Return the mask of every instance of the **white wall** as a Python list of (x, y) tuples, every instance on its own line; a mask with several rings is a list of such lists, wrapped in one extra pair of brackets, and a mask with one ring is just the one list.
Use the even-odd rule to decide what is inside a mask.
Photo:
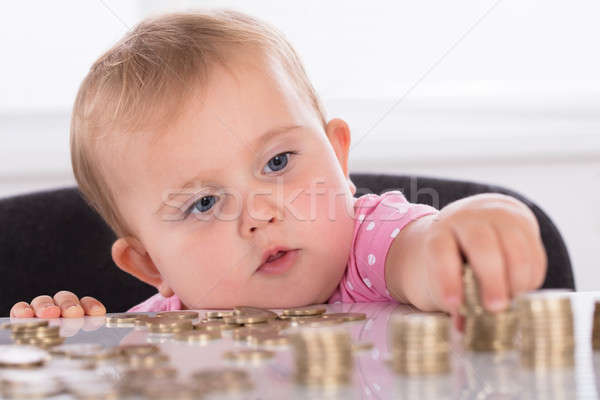
[(26, 1), (5, 3), (0, 8), (0, 34), (3, 51), (0, 74), (0, 196), (74, 184), (70, 166), (68, 143), (69, 112), (79, 84), (93, 61), (144, 16), (165, 10), (201, 6), (230, 6), (263, 18), (281, 29), (297, 49), (331, 116), (346, 118), (352, 129), (351, 169), (357, 171), (379, 171), (433, 175), (495, 183), (515, 189), (534, 200), (548, 212), (563, 233), (572, 256), (579, 290), (600, 289), (600, 274), (594, 255), (600, 241), (600, 83), (600, 52), (595, 51), (600, 33), (598, 1), (456, 1), (400, 2), (378, 1), (221, 1), (88, 1), (65, 0), (60, 2)]

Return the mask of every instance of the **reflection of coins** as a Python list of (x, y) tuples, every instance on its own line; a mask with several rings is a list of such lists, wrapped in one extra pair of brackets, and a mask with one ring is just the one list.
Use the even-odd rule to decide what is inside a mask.
[(50, 354), (55, 355), (65, 356), (69, 357), (74, 355), (73, 359), (74, 358), (82, 358), (78, 355), (83, 355), (95, 353), (101, 351), (106, 347), (98, 343), (84, 343), (80, 344), (66, 344), (59, 346), (50, 349)]
[(49, 358), (49, 353), (45, 350), (34, 347), (14, 345), (0, 345), (0, 367), (15, 368), (32, 368), (42, 366)]
[(167, 317), (155, 317), (151, 318), (146, 318), (146, 325), (149, 331), (155, 333), (177, 333), (194, 329), (193, 328), (193, 324), (191, 319), (187, 319)]
[(241, 392), (250, 390), (254, 387), (247, 372), (241, 369), (226, 368), (222, 369), (208, 369), (197, 371), (192, 375), (192, 379), (195, 381), (209, 392)]
[(322, 314), (326, 312), (326, 308), (323, 306), (305, 306), (303, 307), (298, 307), (290, 308), (282, 310), (282, 314), (288, 316), (312, 316)]
[(52, 397), (61, 393), (64, 389), (62, 382), (44, 369), (8, 369), (2, 370), (1, 387), (2, 398), (9, 399), (38, 399)]
[(243, 350), (228, 351), (223, 354), (224, 358), (234, 361), (243, 362), (260, 361), (268, 359), (273, 358), (275, 353), (271, 351), (265, 350), (245, 349), (241, 349)]
[(2, 326), (5, 329), (11, 330), (12, 334), (11, 336), (16, 344), (31, 345), (47, 348), (61, 344), (64, 342), (64, 338), (60, 337), (59, 333), (60, 329), (59, 326), (49, 326), (48, 320), (37, 320), (35, 321), (29, 321), (14, 323), (8, 323)]
[(2, 325), (3, 329), (11, 330), (13, 333), (43, 327), (49, 326), (49, 322), (46, 320), (34, 320), (36, 321), (13, 322)]
[(351, 381), (354, 364), (351, 339), (347, 331), (339, 328), (306, 328), (290, 334), (291, 343), (294, 350), (296, 370), (294, 379), (300, 384), (319, 387), (345, 385)]
[(594, 307), (592, 327), (592, 339), (591, 337), (592, 345), (593, 350), (600, 350), (600, 301), (596, 301)]
[(178, 341), (184, 341), (190, 343), (206, 343), (213, 340), (221, 338), (221, 332), (216, 330), (210, 331), (194, 330), (192, 331), (182, 332), (175, 335), (173, 338)]
[(370, 350), (374, 348), (374, 344), (371, 342), (361, 342), (357, 343), (353, 343), (352, 346), (352, 351), (355, 352), (366, 351)]
[(118, 346), (118, 350), (125, 356), (136, 355), (143, 355), (154, 354), (160, 352), (160, 350), (158, 346), (151, 344), (129, 344), (123, 345)]
[(448, 316), (442, 313), (415, 313), (413, 314), (394, 314), (391, 319), (391, 330), (390, 334), (392, 351), (391, 367), (396, 372), (409, 375), (420, 375), (444, 373), (450, 371), (449, 342), (449, 331), (450, 325)]
[(573, 324), (573, 316), (570, 297), (566, 295), (567, 291), (545, 290), (522, 294), (517, 300), (520, 335), (520, 347), (522, 364), (528, 367), (539, 369), (550, 367), (567, 366), (574, 366), (574, 354), (575, 342)]
[(136, 354), (128, 356), (126, 360), (130, 367), (135, 368), (153, 368), (157, 367), (162, 366), (169, 362), (169, 358), (166, 354), (160, 353), (153, 353), (155, 354), (140, 355)]
[(322, 318), (327, 319), (338, 319), (344, 322), (350, 322), (364, 320), (366, 319), (366, 314), (362, 313), (354, 313), (350, 312), (344, 313), (345, 312), (341, 312), (339, 313), (330, 313), (324, 314), (323, 313)]

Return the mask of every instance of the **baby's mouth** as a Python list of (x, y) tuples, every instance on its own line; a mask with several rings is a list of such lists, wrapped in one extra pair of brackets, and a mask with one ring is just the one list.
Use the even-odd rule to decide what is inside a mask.
[(279, 274), (283, 273), (287, 271), (293, 267), (297, 258), (298, 252), (299, 254), (299, 249), (291, 249), (287, 250), (280, 250), (275, 253), (268, 256), (264, 263), (259, 266), (256, 272), (271, 274)]
[(278, 251), (277, 254), (269, 256), (267, 260), (266, 261), (267, 263), (279, 258), (283, 256), (288, 251)]

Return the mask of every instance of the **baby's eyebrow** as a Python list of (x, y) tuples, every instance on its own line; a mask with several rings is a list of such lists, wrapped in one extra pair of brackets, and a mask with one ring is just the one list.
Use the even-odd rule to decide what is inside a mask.
[[(297, 129), (304, 128), (304, 125), (285, 125), (269, 129), (254, 141), (254, 149), (258, 148), (263, 144), (268, 142), (277, 136)], [(210, 174), (206, 171), (202, 171), (201, 175), (197, 175), (188, 180), (177, 189), (176, 189), (170, 193), (177, 194), (199, 183), (201, 187), (203, 183), (201, 176), (204, 175), (208, 175), (213, 176), (222, 169), (211, 169)], [(159, 206), (153, 214), (159, 213), (166, 203), (162, 198)]]

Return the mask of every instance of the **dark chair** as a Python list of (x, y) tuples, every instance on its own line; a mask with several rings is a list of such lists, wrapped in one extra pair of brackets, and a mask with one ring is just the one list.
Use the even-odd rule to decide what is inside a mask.
[[(121, 271), (113, 262), (111, 256), (111, 246), (116, 237), (99, 216), (88, 207), (75, 187), (57, 189), (37, 192), (0, 199), (0, 274), (2, 281), (0, 293), (0, 316), (7, 316), (12, 305), (19, 300), (29, 301), (37, 295), (46, 294), (53, 295), (57, 290), (68, 289), (81, 296), (89, 295), (99, 298), (106, 305), (109, 312), (120, 312), (156, 293), (155, 289)], [(511, 195), (525, 202), (537, 216), (548, 257), (548, 271), (543, 287), (548, 288), (566, 288), (575, 289), (573, 274), (567, 249), (559, 232), (549, 217), (535, 204), (516, 192), (494, 185), (430, 177), (380, 174), (354, 173), (350, 175), (358, 190), (356, 196), (368, 193), (380, 193), (391, 190), (401, 190), (409, 201), (430, 204), (438, 209), (455, 200), (479, 193), (493, 192)]]

